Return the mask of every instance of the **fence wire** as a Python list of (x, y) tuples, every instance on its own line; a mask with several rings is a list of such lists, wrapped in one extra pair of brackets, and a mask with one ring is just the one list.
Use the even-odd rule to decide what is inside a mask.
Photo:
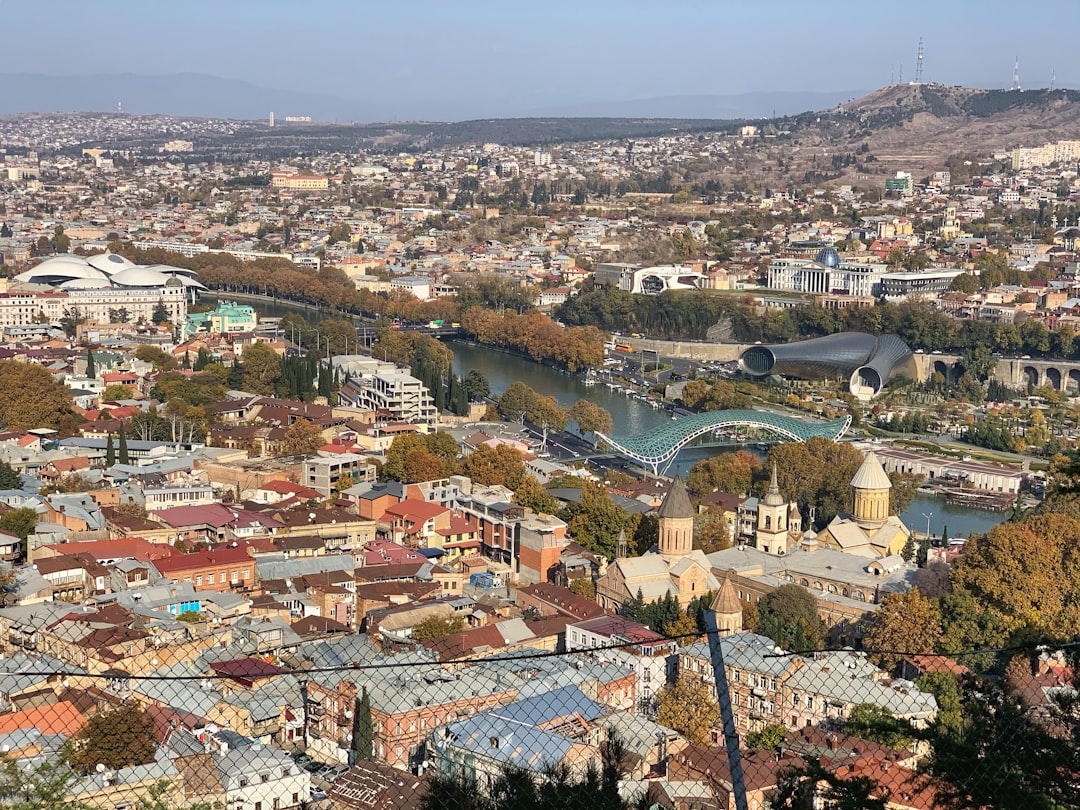
[(1009, 649), (961, 651), (948, 656), (891, 650), (827, 649), (793, 653), (752, 632), (725, 632), (665, 636), (611, 616), (604, 622), (571, 623), (544, 645), (511, 653), (454, 655), (449, 645), (376, 644), (365, 635), (347, 634), (254, 652), (220, 644), (183, 657), (158, 647), (153, 671), (138, 673), (107, 665), (101, 650), (125, 646), (123, 628), (112, 628), (83, 666), (71, 665), (85, 640), (51, 637), (49, 628), (6, 638), (0, 674), (0, 803), (17, 808), (285, 810), (289, 808), (427, 808), (434, 810), (558, 808), (671, 808), (677, 810), (792, 808), (1080, 807), (1080, 718), (1074, 689), (1078, 640), (1040, 641)]

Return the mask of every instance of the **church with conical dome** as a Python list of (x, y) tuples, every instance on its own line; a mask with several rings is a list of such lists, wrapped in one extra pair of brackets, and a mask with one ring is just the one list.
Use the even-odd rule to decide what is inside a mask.
[(694, 512), (685, 483), (681, 477), (676, 476), (658, 511), (658, 542), (655, 548), (638, 557), (626, 556), (625, 543), (620, 539), (618, 555), (596, 583), (597, 601), (605, 610), (617, 610), (635, 597), (639, 591), (646, 602), (655, 602), (672, 593), (684, 607), (693, 599), (718, 589), (720, 584), (712, 572), (710, 563), (702, 551), (693, 548)]
[(890, 505), (891, 482), (876, 454), (871, 450), (850, 483), (853, 489), (853, 506), (850, 514), (838, 514), (816, 537), (817, 548), (826, 548), (877, 558), (900, 554), (911, 532), (898, 516), (891, 514)]

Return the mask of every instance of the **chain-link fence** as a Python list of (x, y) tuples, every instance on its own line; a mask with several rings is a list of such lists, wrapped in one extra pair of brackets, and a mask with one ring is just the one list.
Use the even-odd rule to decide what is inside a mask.
[[(261, 653), (221, 644), (182, 654), (157, 640), (149, 645), (133, 625), (91, 627), (88, 634), (57, 635), (62, 621), (28, 634), (10, 628), (0, 666), (0, 801), (17, 808), (226, 808), (230, 810), (284, 810), (288, 808), (599, 808), (806, 808), (1065, 807), (1080, 805), (1080, 720), (1073, 691), (1075, 642), (962, 652), (951, 656), (845, 649), (790, 653), (765, 636), (729, 629), (670, 638), (619, 617), (603, 616), (561, 623), (559, 629), (506, 654), (476, 649), (464, 656), (451, 644), (377, 644), (365, 635), (345, 634), (291, 644), (269, 639)], [(145, 673), (129, 672), (123, 664), (146, 654)]]

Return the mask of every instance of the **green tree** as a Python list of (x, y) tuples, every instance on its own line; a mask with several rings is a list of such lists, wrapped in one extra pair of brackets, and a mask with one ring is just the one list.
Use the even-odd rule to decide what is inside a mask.
[(70, 248), (71, 240), (66, 234), (63, 226), (58, 224), (54, 229), (51, 244), (53, 252), (58, 254), (67, 253)]
[(568, 520), (570, 532), (574, 539), (590, 550), (612, 560), (615, 556), (616, 545), (619, 534), (627, 527), (630, 517), (626, 510), (615, 504), (607, 490), (595, 484), (586, 483), (582, 490), (580, 503), (571, 503), (562, 517)]
[(963, 732), (963, 697), (959, 681), (956, 676), (949, 672), (927, 672), (917, 678), (915, 682), (920, 690), (934, 695), (938, 709), (934, 722), (934, 735), (957, 737)]
[(86, 377), (93, 379), (97, 376), (96, 365), (92, 350), (88, 347), (87, 351), (86, 362)]
[(897, 719), (890, 711), (875, 704), (863, 703), (853, 707), (843, 724), (844, 733), (894, 748), (902, 748), (910, 744), (914, 736), (911, 726), (904, 721)]
[(361, 695), (355, 700), (352, 736), (352, 763), (374, 759), (374, 725), (367, 687), (363, 686)]
[(0, 461), (0, 490), (15, 490), (22, 489), (23, 484), (21, 475), (6, 461)]
[(558, 500), (542, 486), (536, 477), (528, 474), (521, 474), (520, 479), (514, 489), (514, 501), (519, 504), (537, 513), (553, 515), (559, 511), (560, 505)]
[(825, 626), (819, 615), (817, 601), (813, 594), (805, 588), (796, 584), (784, 584), (762, 597), (757, 604), (758, 616), (756, 632), (771, 638), (780, 647), (797, 652), (819, 648), (825, 637)]
[(463, 379), (463, 383), (466, 394), (470, 401), (482, 401), (490, 395), (490, 386), (488, 381), (483, 374), (474, 369), (469, 371)]
[(39, 517), (36, 511), (29, 507), (21, 507), (9, 511), (0, 516), (0, 530), (19, 537), (22, 541), (22, 558), (26, 560), (26, 540), (36, 527)]
[(92, 773), (99, 763), (109, 769), (116, 769), (152, 763), (155, 755), (154, 726), (152, 718), (144, 712), (137, 702), (129, 701), (112, 710), (91, 714), (86, 723), (75, 736), (70, 761), (72, 768), (81, 773)]
[(126, 433), (125, 424), (121, 422), (118, 435), (118, 449), (117, 460), (120, 465), (130, 465), (130, 459)]
[(128, 400), (134, 398), (135, 390), (132, 386), (114, 383), (107, 386), (101, 393), (100, 398), (101, 402), (108, 402)]
[(720, 717), (719, 706), (706, 684), (698, 679), (681, 677), (673, 683), (665, 685), (657, 694), (658, 704), (656, 722), (662, 725), (680, 732), (694, 745), (708, 745), (711, 741), (711, 729), (717, 725)]
[(759, 730), (750, 732), (746, 735), (745, 744), (748, 749), (762, 749), (771, 750), (779, 748), (787, 735), (787, 728), (781, 724), (769, 723)]
[(439, 616), (432, 616), (419, 621), (412, 629), (411, 638), (416, 641), (435, 640), (451, 634), (462, 632), (466, 629), (465, 621), (459, 616), (454, 615), (449, 617)]
[(500, 414), (503, 418), (513, 422), (523, 422), (529, 411), (536, 392), (523, 382), (515, 381), (508, 386), (498, 400), (497, 406)]
[(170, 315), (163, 301), (159, 301), (152, 311), (151, 318), (152, 322), (159, 325), (170, 321)]

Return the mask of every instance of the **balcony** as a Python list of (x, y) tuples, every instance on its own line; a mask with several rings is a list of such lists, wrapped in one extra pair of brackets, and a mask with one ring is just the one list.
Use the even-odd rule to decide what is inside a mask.
[(308, 707), (308, 714), (313, 717), (321, 717), (326, 713), (322, 703), (311, 703)]

